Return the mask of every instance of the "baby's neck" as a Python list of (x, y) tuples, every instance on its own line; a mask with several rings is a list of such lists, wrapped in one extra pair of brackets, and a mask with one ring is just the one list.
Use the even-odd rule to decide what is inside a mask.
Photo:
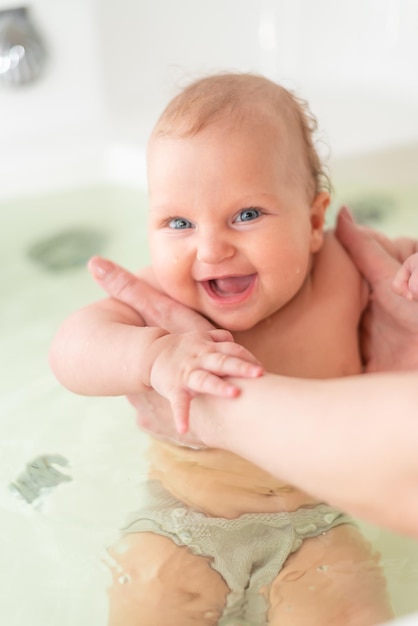
[(289, 375), (300, 375), (300, 362), (298, 358), (297, 371), (293, 371), (292, 363), (295, 355), (295, 350), (298, 351), (299, 347), (298, 337), (305, 328), (306, 312), (312, 310), (314, 296), (312, 286), (312, 278), (310, 273), (298, 293), (284, 306), (248, 330), (232, 332), (236, 342), (248, 348), (263, 364), (266, 371)]

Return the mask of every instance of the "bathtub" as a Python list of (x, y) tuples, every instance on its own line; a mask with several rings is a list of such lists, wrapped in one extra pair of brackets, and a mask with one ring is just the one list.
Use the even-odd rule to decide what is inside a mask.
[[(79, 238), (81, 233), (96, 233), (102, 252), (123, 259), (131, 268), (146, 261), (146, 245), (140, 229), (146, 204), (142, 190), (102, 186), (69, 190), (54, 194), (9, 201), (1, 206), (2, 257), (1, 360), (2, 377), (0, 399), (1, 414), (0, 491), (1, 613), (10, 625), (106, 625), (106, 608), (105, 592), (107, 572), (103, 566), (104, 547), (112, 539), (131, 498), (135, 498), (135, 486), (143, 471), (142, 450), (145, 439), (137, 432), (128, 405), (122, 399), (96, 400), (79, 397), (63, 392), (50, 374), (46, 357), (52, 331), (69, 310), (100, 295), (86, 274), (81, 249), (74, 255), (71, 243), (60, 240), (60, 248), (67, 248), (67, 260), (55, 261), (55, 269), (45, 266), (45, 242), (70, 231)], [(40, 497), (29, 503), (22, 482), (29, 463), (58, 454), (69, 466), (54, 465), (57, 471), (72, 479), (40, 493)], [(44, 250), (43, 260), (36, 260), (37, 250)]]
[[(307, 96), (320, 120), (324, 138), (332, 147), (329, 160), (335, 191), (330, 223), (340, 202), (350, 204), (358, 219), (393, 235), (418, 236), (418, 86), (409, 79), (416, 74), (411, 62), (418, 54), (415, 27), (418, 17), (417, 4), (352, 0), (342, 19), (331, 0), (317, 1), (314, 13), (309, 1), (231, 0), (198, 7), (188, 0), (172, 3), (128, 0), (35, 0), (32, 8), (50, 46), (50, 64), (43, 81), (24, 92), (0, 92), (0, 111), (6, 111), (8, 123), (0, 126), (1, 309), (0, 454), (0, 597), (1, 617), (8, 626), (105, 626), (107, 609), (105, 589), (109, 582), (106, 549), (118, 536), (118, 529), (135, 502), (137, 486), (145, 471), (144, 454), (148, 439), (137, 430), (130, 407), (122, 398), (81, 398), (62, 389), (49, 371), (46, 354), (54, 331), (69, 312), (102, 296), (85, 269), (85, 260), (96, 251), (134, 270), (148, 261), (145, 224), (147, 205), (144, 157), (145, 139), (158, 111), (179, 83), (206, 70), (237, 69), (262, 72)], [(401, 618), (418, 610), (418, 542), (363, 523), (364, 531), (381, 553), (396, 614)], [(58, 483), (29, 501), (24, 486), (28, 473), (33, 477), (45, 461), (58, 473)], [(77, 46), (70, 34), (78, 33)], [(190, 46), (195, 54), (191, 65)]]

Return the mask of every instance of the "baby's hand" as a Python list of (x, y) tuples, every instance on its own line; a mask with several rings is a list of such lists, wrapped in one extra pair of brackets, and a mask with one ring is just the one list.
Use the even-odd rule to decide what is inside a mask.
[(395, 292), (409, 300), (414, 301), (412, 300), (418, 301), (418, 252), (408, 257), (397, 272), (393, 281), (392, 285)]
[(223, 378), (228, 376), (237, 377), (254, 378), (262, 375), (263, 371), (259, 362), (248, 350), (234, 342), (230, 331), (215, 330), (164, 335), (155, 341), (158, 346), (158, 353), (152, 364), (150, 372), (150, 386), (170, 401), (176, 426), (179, 433), (187, 433), (190, 402), (194, 395), (201, 393), (226, 397), (236, 397), (241, 392), (237, 386)]

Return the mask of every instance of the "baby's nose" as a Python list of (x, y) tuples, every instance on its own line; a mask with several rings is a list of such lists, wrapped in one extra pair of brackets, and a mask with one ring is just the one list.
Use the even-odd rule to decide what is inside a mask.
[(199, 236), (196, 255), (197, 260), (203, 263), (213, 264), (218, 263), (228, 258), (232, 257), (235, 251), (235, 248), (232, 242), (227, 236), (215, 232), (213, 233), (203, 234)]

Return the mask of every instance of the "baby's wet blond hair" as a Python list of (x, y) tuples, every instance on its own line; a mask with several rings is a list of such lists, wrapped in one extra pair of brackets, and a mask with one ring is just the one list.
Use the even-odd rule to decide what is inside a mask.
[(317, 121), (306, 102), (287, 89), (260, 75), (245, 73), (221, 73), (198, 79), (187, 86), (169, 102), (157, 122), (151, 136), (151, 141), (159, 137), (169, 136), (186, 137), (193, 136), (214, 123), (226, 120), (236, 125), (254, 122), (264, 119), (270, 123), (283, 123), (292, 136), (294, 132), (301, 148), (301, 155), (305, 170), (308, 193), (313, 196), (322, 191), (331, 191), (331, 184), (315, 146), (314, 136), (317, 129)]

